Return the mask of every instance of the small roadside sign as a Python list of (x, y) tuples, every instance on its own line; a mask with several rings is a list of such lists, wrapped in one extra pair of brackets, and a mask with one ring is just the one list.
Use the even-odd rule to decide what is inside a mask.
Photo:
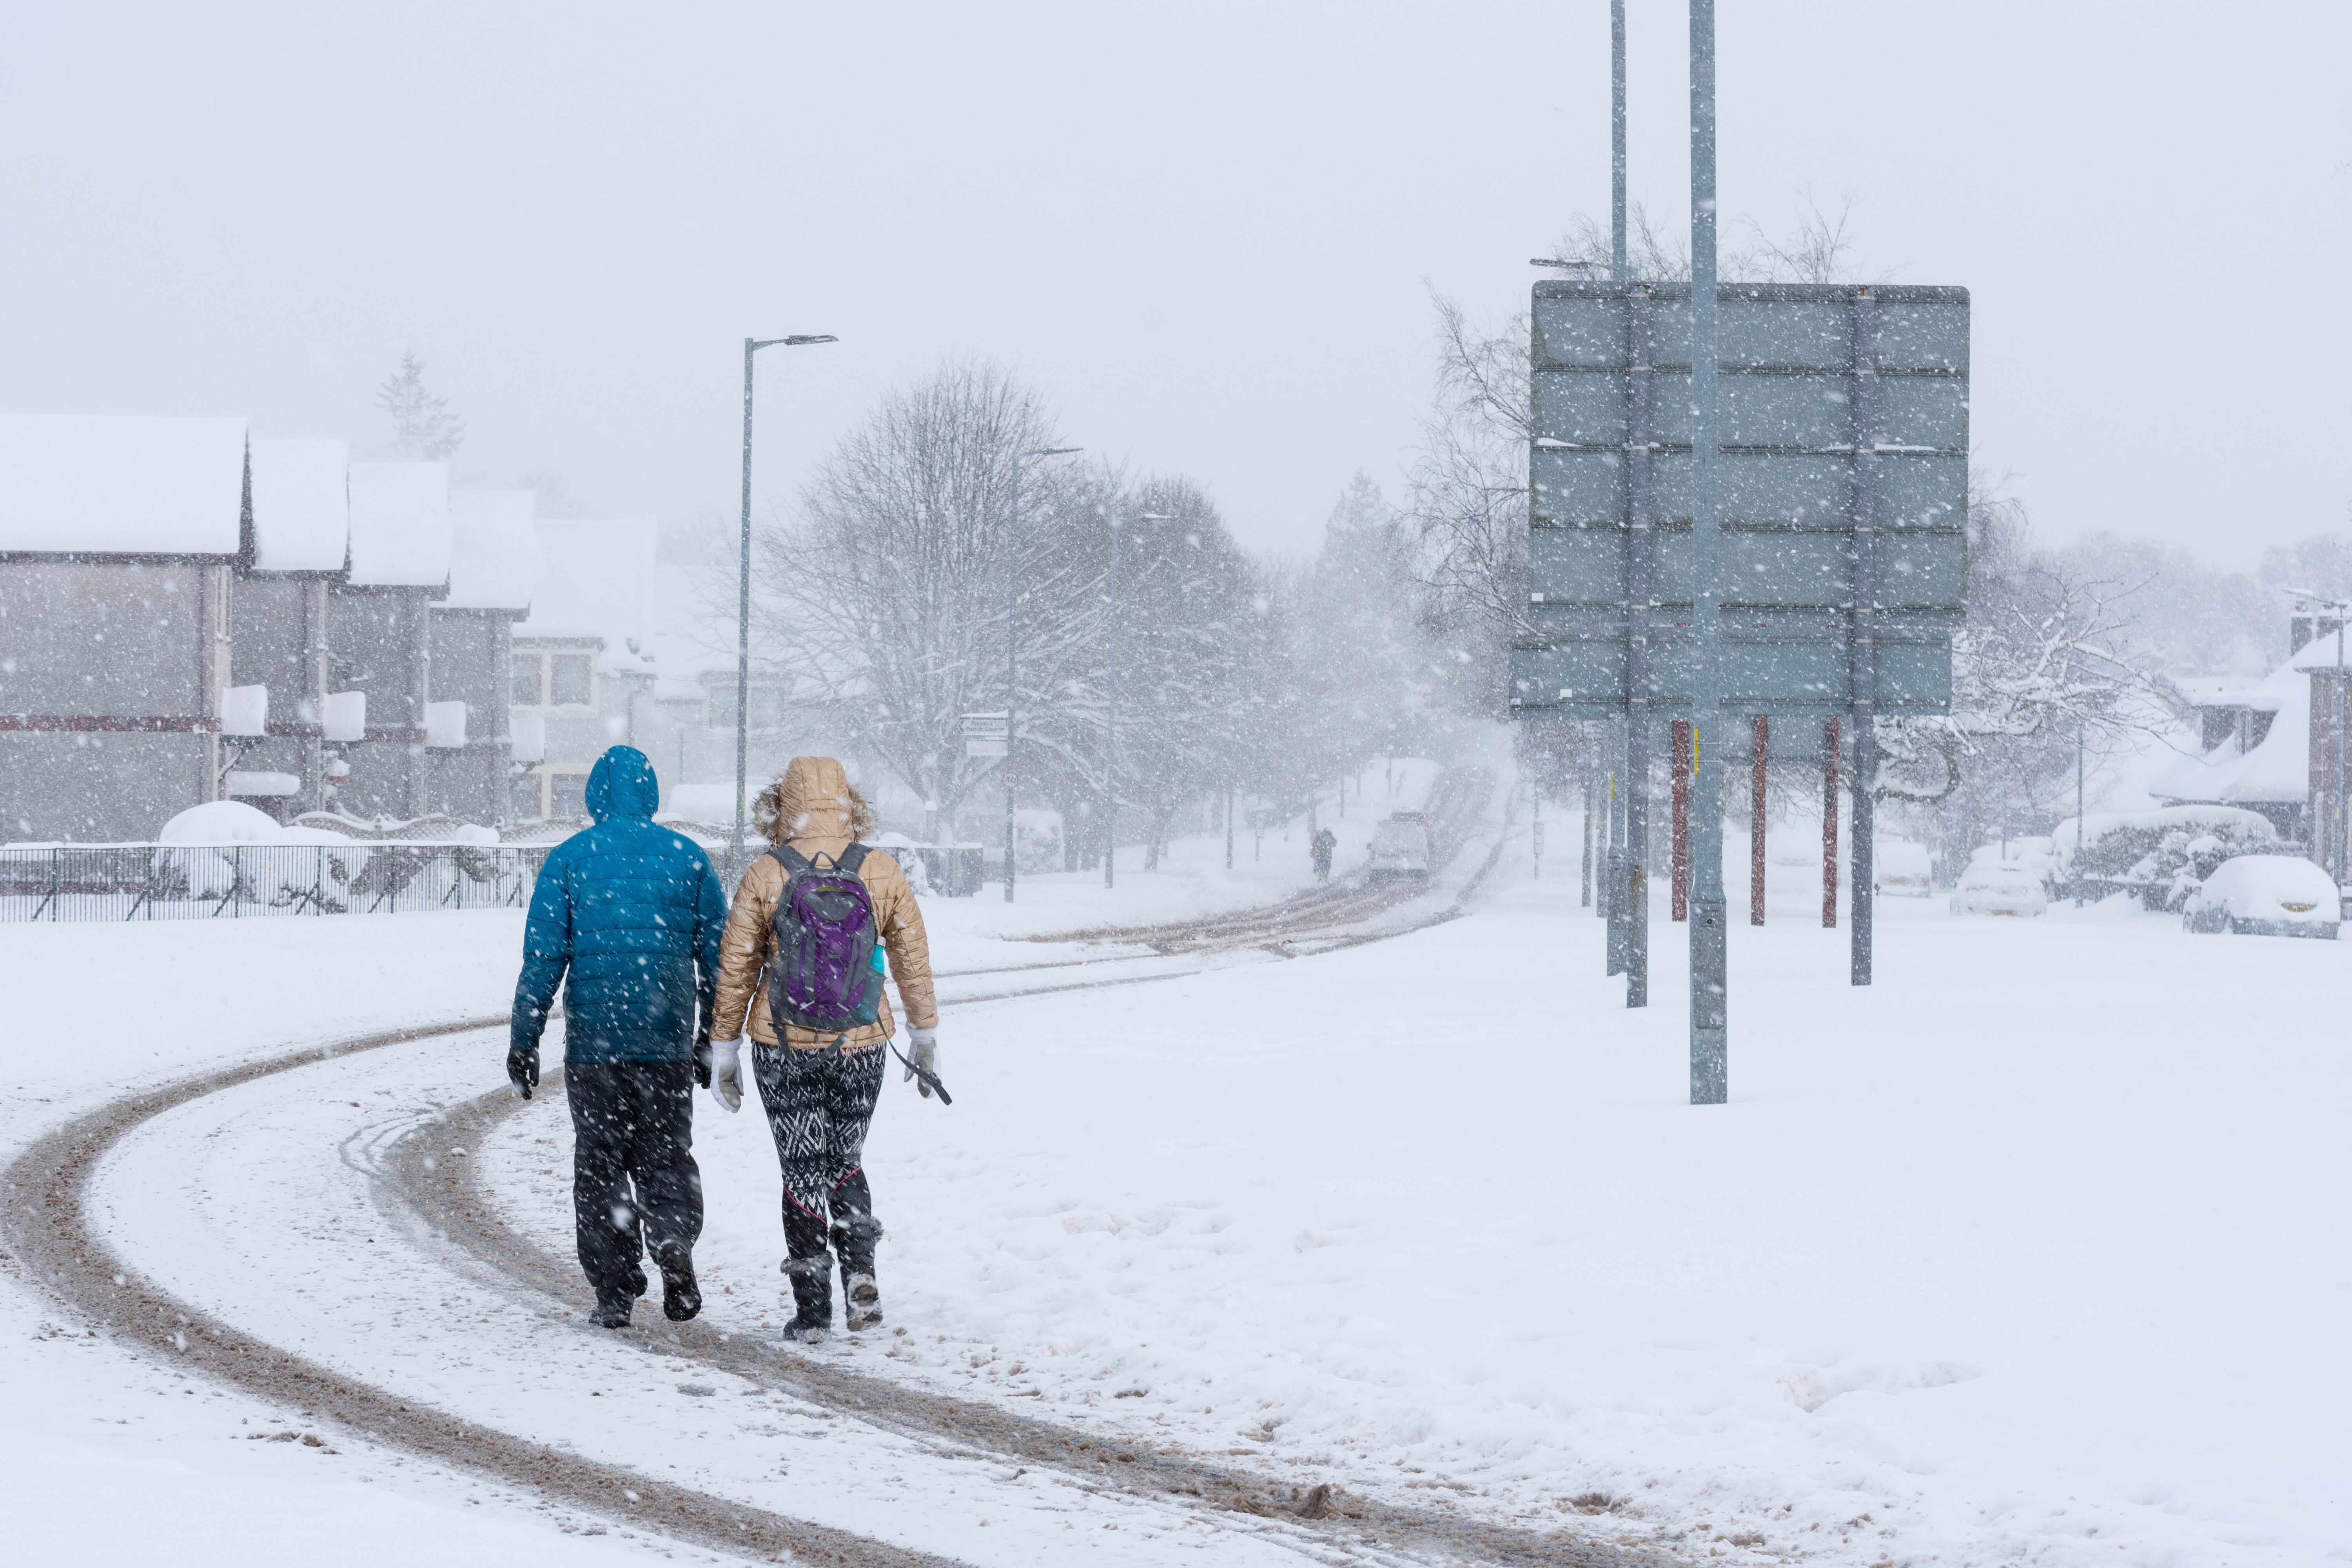
[(1009, 751), (1009, 718), (1005, 712), (964, 713), (961, 720), (965, 757), (972, 759), (1006, 757)]

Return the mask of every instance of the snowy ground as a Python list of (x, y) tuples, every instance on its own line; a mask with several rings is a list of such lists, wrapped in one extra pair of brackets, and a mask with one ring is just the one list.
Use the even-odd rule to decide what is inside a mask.
[[(1882, 900), (1876, 986), (1845, 985), (1845, 932), (1819, 929), (1818, 879), (1776, 866), (1772, 925), (1733, 928), (1733, 1103), (1685, 1106), (1682, 937), (1657, 900), (1653, 1009), (1629, 1015), (1601, 972), (1601, 924), (1575, 909), (1574, 817), (1560, 815), (1542, 882), (1508, 854), (1469, 917), (1347, 951), (1087, 992), (949, 1006), (942, 1039), (951, 1110), (891, 1082), (870, 1143), (893, 1338), (824, 1352), (1022, 1408), (1497, 1517), (1558, 1520), (1582, 1497), (1593, 1529), (1692, 1554), (1838, 1563), (2292, 1563), (2352, 1560), (2352, 1361), (2340, 1329), (2352, 1304), (2352, 1087), (2339, 1014), (2352, 948), (2181, 933), (2172, 920), (2095, 909), (2022, 921), (1953, 920), (1940, 902)], [(268, 1079), (163, 1117), (125, 1146), (105, 1185), (122, 1246), (153, 1274), (279, 1342), (485, 1419), (692, 1476), (695, 1485), (984, 1562), (1052, 1561), (1065, 1544), (1119, 1561), (1250, 1560), (1265, 1542), (927, 1470), (909, 1509), (895, 1442), (730, 1389), (689, 1396), (651, 1342), (602, 1352), (573, 1326), (504, 1309), (417, 1246), (371, 1269), (360, 1237), (315, 1221), (317, 1194), (357, 1205), (367, 1142), (413, 1111), (496, 1082), (496, 1037), (467, 1037)], [(517, 918), (453, 914), (203, 928), (0, 928), (16, 1024), (0, 1072), (11, 1142), (130, 1083), (275, 1043), (503, 1010)], [(12, 1518), (69, 1516), (58, 1542), (151, 1529), (95, 1501), (131, 1479), (303, 1530), (348, 1508), (404, 1531), (418, 1514), (458, 1552), (536, 1563), (635, 1544), (559, 1534), (516, 1500), (384, 1454), (240, 1441), (294, 1423), (90, 1340), (37, 1337), (45, 1311), (12, 1275), (0, 1433)], [(735, 1332), (780, 1322), (775, 1173), (763, 1124), (705, 1108), (697, 1129), (712, 1213), (702, 1252), (713, 1321)], [(1234, 901), (1215, 866), (1061, 885), (928, 906), (943, 970), (1057, 953), (1003, 935)], [(568, 1250), (562, 1106), (534, 1102), (482, 1151), (520, 1223)]]

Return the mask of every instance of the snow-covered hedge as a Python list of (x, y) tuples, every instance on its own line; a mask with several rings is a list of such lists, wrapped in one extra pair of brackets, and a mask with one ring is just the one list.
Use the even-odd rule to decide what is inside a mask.
[(2056, 876), (2067, 883), (2089, 883), (2137, 891), (2147, 910), (2178, 910), (2183, 900), (2224, 862), (2237, 856), (2271, 849), (2278, 840), (2270, 822), (2257, 812), (2228, 806), (2195, 805), (2168, 807), (2148, 813), (2095, 815), (2085, 819), (2080, 852), (2076, 853), (2077, 824), (2071, 820), (2059, 825), (2052, 838), (2057, 855)]

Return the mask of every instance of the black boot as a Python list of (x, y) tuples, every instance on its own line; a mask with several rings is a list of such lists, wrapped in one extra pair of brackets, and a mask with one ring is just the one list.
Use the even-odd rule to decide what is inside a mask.
[(702, 1303), (689, 1253), (679, 1252), (671, 1256), (656, 1258), (665, 1287), (664, 1315), (672, 1321), (687, 1321), (697, 1316)]
[(823, 1341), (833, 1326), (830, 1280), (831, 1259), (821, 1252), (811, 1258), (787, 1259), (782, 1269), (791, 1280), (797, 1310), (795, 1318), (782, 1330), (784, 1339), (812, 1342)]
[(630, 1325), (635, 1297), (627, 1290), (625, 1280), (620, 1289), (599, 1290), (592, 1320), (597, 1326), (609, 1329), (625, 1328)]

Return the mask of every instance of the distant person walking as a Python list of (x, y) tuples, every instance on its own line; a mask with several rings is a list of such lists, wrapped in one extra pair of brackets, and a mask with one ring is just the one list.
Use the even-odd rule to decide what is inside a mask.
[(1330, 827), (1325, 826), (1316, 833), (1311, 841), (1311, 851), (1314, 871), (1318, 881), (1328, 881), (1330, 876), (1337, 842), (1336, 836)]
[(606, 750), (590, 773), (584, 798), (594, 825), (557, 845), (540, 871), (530, 909), (510, 1028), (508, 1075), (527, 1100), (539, 1081), (538, 1045), (561, 983), (564, 996), (565, 1088), (574, 1130), (574, 1207), (578, 1259), (595, 1294), (594, 1322), (610, 1329), (628, 1326), (635, 1299), (648, 1289), (639, 1256), (648, 1248), (664, 1279), (664, 1314), (674, 1321), (692, 1319), (701, 1305), (691, 1257), (703, 1223), (702, 1186), (691, 1149), (692, 1089), (709, 1082), (709, 1029), (726, 912), (725, 890), (701, 847), (651, 821), (659, 797), (656, 773), (644, 753), (625, 746)]
[(783, 1331), (788, 1340), (821, 1340), (833, 1325), (830, 1261), (839, 1264), (849, 1331), (877, 1327), (883, 1319), (874, 1268), (881, 1232), (863, 1164), (863, 1143), (878, 1096), (894, 1022), (884, 990), (884, 954), (908, 1016), (914, 1068), (935, 1072), (937, 1014), (924, 925), (913, 890), (895, 859), (856, 842), (875, 827), (872, 813), (835, 758), (797, 756), (756, 803), (756, 821), (772, 847), (743, 873), (727, 921), (715, 1013), (711, 1092), (731, 1112), (741, 1105), (740, 1037), (749, 1024), (752, 1068), (779, 1157), (783, 1187), (782, 1211), (796, 1315)]

